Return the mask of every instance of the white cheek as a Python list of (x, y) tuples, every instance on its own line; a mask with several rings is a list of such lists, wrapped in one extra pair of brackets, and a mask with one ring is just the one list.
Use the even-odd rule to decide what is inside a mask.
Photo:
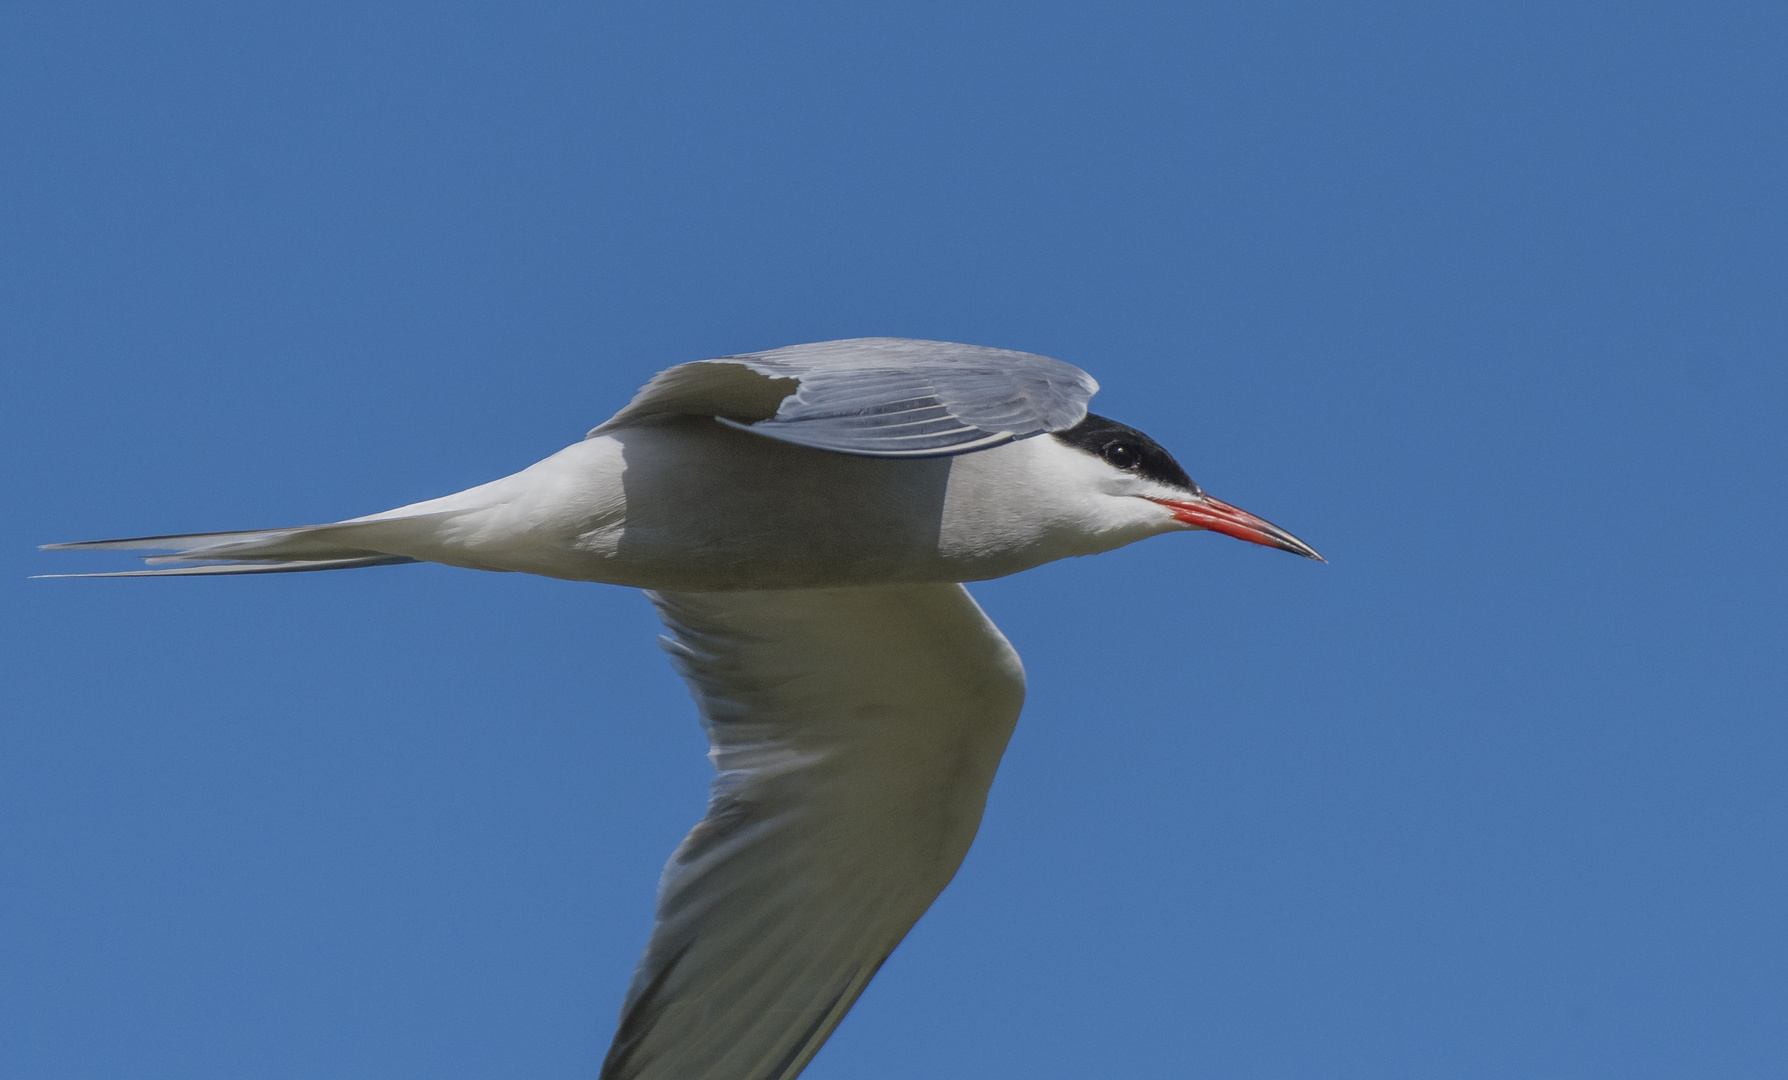
[(1097, 553), (1179, 528), (1170, 510), (1142, 496), (1156, 494), (1161, 485), (1115, 470), (1096, 458), (1044, 436), (953, 459), (939, 542), (940, 553), (947, 558), (1014, 558), (1028, 565), (1065, 557)]
[(1109, 542), (1102, 550), (1124, 545), (1152, 536), (1183, 529), (1183, 525), (1175, 519), (1171, 510), (1145, 497), (1131, 495), (1107, 500), (1106, 519), (1101, 531)]

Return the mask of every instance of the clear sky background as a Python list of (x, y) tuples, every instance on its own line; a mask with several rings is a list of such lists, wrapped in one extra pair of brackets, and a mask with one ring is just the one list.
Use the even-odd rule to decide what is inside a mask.
[(931, 337), (1041, 352), (1087, 367), (1106, 386), (1095, 407), (1157, 436), (1210, 491), (1294, 530), (1333, 560), (1328, 567), (1210, 535), (1172, 536), (974, 588), (1028, 661), (1031, 697), (968, 862), (811, 1067), (813, 1078), (1774, 1078), (1788, 1075), (1788, 563), (1783, 557), (1788, 345), (1788, 9), (1779, 3), (993, 4), (9, 4), (0, 15), (0, 634), (0, 1074), (15, 1078), (270, 1080), (593, 1076), (646, 930), (658, 868), (705, 804), (704, 741), (642, 597), (629, 590), (425, 566), (227, 580), (25, 581), (26, 574), (121, 568), (122, 557), (35, 553), (37, 542), (329, 521), (448, 492), (513, 471), (581, 437), (659, 368), (712, 355), (862, 334)]

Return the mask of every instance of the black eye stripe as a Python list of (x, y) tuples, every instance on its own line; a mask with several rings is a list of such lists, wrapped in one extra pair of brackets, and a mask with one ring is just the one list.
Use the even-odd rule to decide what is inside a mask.
[(1116, 468), (1171, 486), (1194, 492), (1200, 490), (1168, 452), (1146, 434), (1107, 418), (1090, 413), (1078, 424), (1069, 430), (1052, 433), (1052, 437), (1064, 444), (1099, 458)]

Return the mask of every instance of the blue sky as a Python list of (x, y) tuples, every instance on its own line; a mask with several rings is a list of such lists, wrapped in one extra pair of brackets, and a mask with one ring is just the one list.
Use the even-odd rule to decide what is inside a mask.
[(1158, 437), (1208, 490), (1298, 532), (1332, 560), (1328, 567), (1212, 536), (1171, 536), (974, 589), (1028, 661), (1031, 695), (974, 852), (808, 1072), (809, 1077), (1776, 1077), (1788, 1072), (1788, 672), (1783, 559), (1788, 253), (1788, 13), (1778, 4), (982, 4), (11, 5), (0, 17), (0, 436), (7, 512), (0, 520), (0, 1073), (29, 1078), (589, 1077), (647, 930), (657, 869), (704, 805), (703, 739), (636, 592), (427, 566), (237, 580), (26, 581), (116, 563), (33, 551), (43, 541), (329, 521), (444, 493), (512, 471), (574, 440), (670, 363), (797, 342), (880, 334), (966, 341), (1061, 356), (1103, 381), (1096, 407)]

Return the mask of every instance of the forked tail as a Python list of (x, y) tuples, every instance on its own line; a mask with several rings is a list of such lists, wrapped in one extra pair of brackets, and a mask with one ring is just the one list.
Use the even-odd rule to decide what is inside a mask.
[(38, 575), (44, 577), (118, 577), (223, 575), (301, 572), (399, 564), (420, 561), (389, 549), (393, 541), (401, 548), (404, 535), (437, 515), (432, 514), (276, 529), (156, 536), (42, 545), (42, 550), (129, 550), (157, 553), (142, 556), (151, 569), (103, 573)]

